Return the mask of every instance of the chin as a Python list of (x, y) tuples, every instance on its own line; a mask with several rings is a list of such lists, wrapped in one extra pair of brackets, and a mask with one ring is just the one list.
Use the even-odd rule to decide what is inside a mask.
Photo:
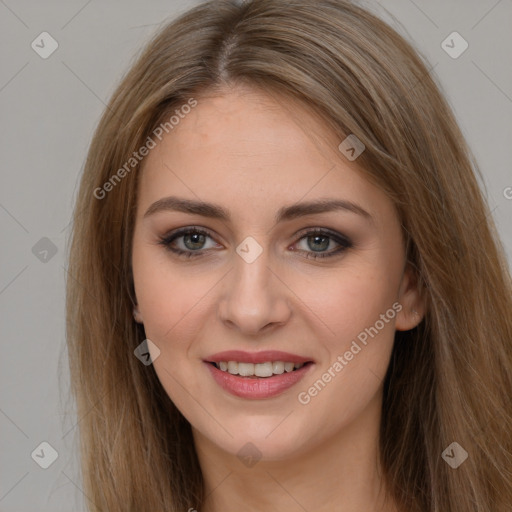
[[(276, 461), (291, 459), (312, 448), (312, 440), (318, 440), (319, 436), (311, 431), (311, 427), (297, 421), (298, 418), (292, 418), (299, 411), (293, 411), (287, 419), (287, 414), (267, 416), (255, 415), (249, 415), (235, 419), (222, 425), (226, 430), (221, 428), (212, 431), (211, 425), (201, 425), (199, 429), (193, 425), (193, 429), (202, 436), (206, 438), (221, 450), (242, 459), (246, 457), (259, 460)], [(227, 431), (233, 435), (228, 435)]]

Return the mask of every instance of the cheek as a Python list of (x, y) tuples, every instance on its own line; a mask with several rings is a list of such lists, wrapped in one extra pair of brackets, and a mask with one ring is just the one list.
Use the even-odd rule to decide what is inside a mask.
[[(391, 308), (396, 301), (399, 282), (399, 273), (387, 267), (388, 273), (382, 272), (377, 265), (369, 266), (362, 268), (344, 268), (340, 271), (318, 276), (309, 280), (295, 283), (293, 288), (304, 304), (304, 315), (308, 310), (314, 313), (315, 320), (323, 334), (324, 344), (329, 352), (342, 350), (361, 334), (363, 339), (365, 330), (372, 327), (378, 322), (377, 328), (384, 338), (392, 338), (394, 333), (394, 320), (397, 312)], [(379, 320), (384, 313), (384, 324)]]
[(201, 303), (208, 291), (215, 284), (212, 276), (205, 272), (195, 275), (194, 271), (188, 270), (185, 278), (177, 265), (171, 264), (169, 258), (164, 249), (143, 247), (137, 247), (135, 244), (132, 261), (135, 291), (138, 303), (142, 316), (146, 333), (149, 338), (153, 337), (162, 342), (180, 328), (187, 324), (189, 318), (195, 315), (201, 308)]
[[(156, 344), (161, 352), (153, 363), (154, 370), (169, 397), (182, 412), (190, 413), (190, 396), (185, 389), (198, 389), (197, 372), (191, 371), (189, 353), (192, 341), (196, 337), (200, 324), (200, 316), (205, 314), (204, 309), (208, 297), (207, 292), (214, 284), (212, 278), (207, 275), (201, 277), (188, 273), (185, 278), (177, 267), (170, 264), (167, 257), (154, 250), (145, 248), (134, 248), (132, 261), (135, 291), (144, 326), (146, 337)], [(199, 359), (192, 364), (201, 365)]]
[(323, 357), (313, 376), (301, 386), (302, 395), (297, 400), (310, 411), (328, 410), (334, 404), (338, 404), (338, 415), (329, 418), (327, 422), (332, 429), (358, 415), (379, 390), (387, 370), (394, 340), (396, 314), (401, 307), (396, 301), (400, 270), (388, 267), (386, 273), (381, 271), (379, 266), (370, 265), (364, 268), (346, 268), (335, 276), (331, 275), (323, 279), (317, 279), (297, 289), (297, 293), (318, 318), (316, 323), (323, 334), (317, 338), (322, 347)]
[(385, 280), (366, 274), (364, 278), (360, 276), (344, 279), (326, 288), (327, 292), (321, 301), (315, 293), (316, 301), (312, 309), (318, 312), (323, 324), (330, 328), (322, 330), (327, 334), (318, 338), (319, 344), (323, 345), (323, 357), (314, 374), (301, 385), (296, 398), (303, 415), (306, 428), (306, 436), (315, 434), (315, 430), (321, 426), (323, 435), (327, 437), (350, 423), (366, 410), (375, 410), (367, 407), (373, 402), (378, 403), (381, 399), (379, 393), (388, 367), (394, 340), (396, 314), (400, 306), (396, 302), (396, 295), (390, 291)]

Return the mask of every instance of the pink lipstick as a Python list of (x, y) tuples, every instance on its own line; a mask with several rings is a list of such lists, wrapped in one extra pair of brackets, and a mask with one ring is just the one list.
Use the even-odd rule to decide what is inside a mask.
[(313, 359), (295, 354), (279, 351), (246, 352), (238, 351), (226, 351), (214, 354), (205, 359), (204, 363), (219, 386), (235, 396), (248, 399), (267, 399), (278, 395), (286, 391), (302, 379), (311, 369), (314, 364)]

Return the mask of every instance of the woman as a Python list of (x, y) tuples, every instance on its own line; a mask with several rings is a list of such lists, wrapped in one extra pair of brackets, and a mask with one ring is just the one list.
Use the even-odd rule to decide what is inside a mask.
[(512, 502), (511, 447), (511, 278), (492, 221), (475, 178), (476, 167), (451, 112), (419, 56), (396, 32), (371, 14), (346, 0), (253, 0), (240, 5), (234, 1), (204, 2), (158, 32), (113, 95), (92, 142), (77, 201), (69, 269), (67, 323), (72, 382), (79, 408), (85, 490), (91, 510), (198, 510), (202, 512), (240, 510), (506, 511)]

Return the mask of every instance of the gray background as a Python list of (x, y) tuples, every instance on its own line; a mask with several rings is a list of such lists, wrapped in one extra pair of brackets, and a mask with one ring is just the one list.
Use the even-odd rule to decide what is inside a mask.
[[(64, 333), (64, 291), (67, 264), (65, 258), (71, 212), (88, 145), (105, 104), (134, 55), (161, 23), (199, 2), (182, 0), (72, 1), (0, 0), (1, 65), (0, 69), (1, 155), (0, 221), (2, 233), (0, 270), (1, 358), (0, 389), (0, 511), (58, 511), (85, 510), (86, 497), (82, 493), (76, 446), (78, 429), (73, 403), (68, 394), (69, 384)], [(463, 0), (455, 1), (385, 0), (365, 3), (378, 12), (384, 7), (404, 26), (399, 28), (387, 13), (382, 14), (426, 55), (450, 102), (482, 169), (488, 199), (510, 262), (512, 258), (512, 188), (510, 165), (512, 158), (512, 73), (510, 65), (512, 0)], [(49, 32), (60, 46), (49, 58), (43, 60), (30, 46), (43, 30)], [(30, 456), (43, 440), (48, 442), (58, 451), (58, 457), (48, 469), (42, 469)], [(470, 44), (467, 50), (455, 60), (441, 48), (441, 42), (455, 30)]]

